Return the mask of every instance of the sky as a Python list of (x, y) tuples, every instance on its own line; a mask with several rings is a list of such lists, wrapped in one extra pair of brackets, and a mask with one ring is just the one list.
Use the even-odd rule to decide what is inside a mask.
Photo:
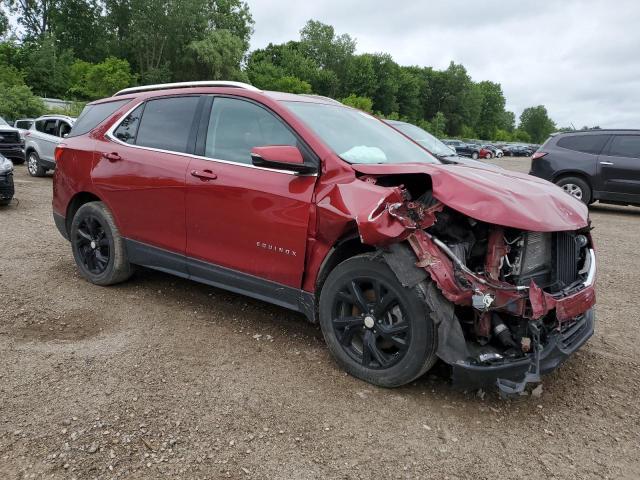
[(605, 128), (640, 128), (640, 0), (530, 0), (415, 0), (411, 1), (349, 0), (247, 0), (256, 24), (251, 43), (252, 49), (299, 38), (299, 31), (308, 19), (314, 19), (334, 26), (338, 34), (347, 33), (357, 40), (357, 53), (387, 52), (401, 65), (417, 65), (445, 69), (451, 61), (462, 64), (475, 81), (490, 80), (501, 84), (507, 101), (507, 109), (515, 112), (518, 118), (525, 107), (543, 104), (559, 127), (599, 126)]

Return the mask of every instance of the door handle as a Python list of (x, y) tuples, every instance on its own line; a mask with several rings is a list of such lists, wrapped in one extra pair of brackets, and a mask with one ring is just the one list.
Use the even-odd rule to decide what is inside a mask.
[(119, 154), (115, 152), (110, 152), (112, 153), (103, 153), (103, 157), (111, 162), (114, 162), (122, 160), (122, 158)]
[(610, 166), (615, 164), (612, 162), (605, 161), (601, 161), (600, 164), (603, 165), (608, 165)]
[(206, 181), (213, 180), (217, 179), (217, 175), (210, 170), (207, 169), (202, 171), (194, 170), (190, 172), (192, 176), (201, 179), (202, 181)]

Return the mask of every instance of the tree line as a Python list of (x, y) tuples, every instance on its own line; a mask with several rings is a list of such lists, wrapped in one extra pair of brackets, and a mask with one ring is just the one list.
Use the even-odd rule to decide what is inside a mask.
[[(543, 105), (525, 109), (517, 126), (515, 114), (505, 109), (505, 97), (500, 84), (490, 81), (474, 81), (463, 66), (452, 62), (446, 69), (400, 65), (387, 53), (356, 53), (356, 40), (348, 34), (337, 34), (332, 26), (311, 19), (303, 26), (298, 39), (250, 51), (249, 46), (254, 24), (248, 4), (241, 0), (2, 0), (0, 14), (0, 117), (36, 116), (44, 108), (38, 97), (54, 97), (85, 101), (106, 97), (118, 90), (132, 85), (193, 80), (235, 80), (249, 82), (259, 88), (296, 93), (313, 93), (338, 99), (344, 103), (387, 118), (407, 120), (440, 137), (478, 138), (499, 141), (542, 142), (556, 127)], [(8, 12), (18, 21), (19, 29), (11, 29)]]

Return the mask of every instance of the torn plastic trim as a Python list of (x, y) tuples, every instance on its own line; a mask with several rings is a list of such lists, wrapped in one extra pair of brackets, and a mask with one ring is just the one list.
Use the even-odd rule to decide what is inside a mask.
[(416, 265), (425, 268), (446, 298), (457, 305), (473, 306), (473, 295), (489, 296), (494, 300), (488, 305), (484, 304), (483, 311), (502, 311), (515, 316), (537, 320), (555, 309), (558, 321), (563, 322), (583, 313), (595, 304), (595, 292), (593, 283), (595, 276), (595, 257), (591, 262), (588, 278), (592, 279), (590, 285), (583, 285), (579, 291), (563, 297), (556, 297), (544, 291), (533, 282), (527, 287), (516, 287), (505, 282), (489, 281), (470, 271), (451, 251), (449, 255), (445, 244), (422, 230), (416, 230), (407, 239), (418, 259)]

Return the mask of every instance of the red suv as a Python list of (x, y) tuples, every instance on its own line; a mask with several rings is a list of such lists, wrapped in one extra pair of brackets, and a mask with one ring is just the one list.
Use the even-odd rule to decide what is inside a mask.
[(250, 296), (301, 312), (312, 322), (319, 322), (331, 353), (346, 372), (377, 385), (392, 387), (408, 383), (425, 373), (439, 358), (450, 365), (454, 383), (470, 386), (497, 385), (503, 394), (516, 394), (557, 366), (593, 335), (595, 258), (586, 206), (550, 183), (530, 176), (475, 165), (445, 164), (398, 131), (374, 117), (324, 97), (261, 91), (249, 85), (231, 82), (200, 82), (131, 88), (87, 106), (56, 153), (53, 204), (55, 223), (69, 241), (81, 275), (99, 286), (126, 281), (140, 265)]

